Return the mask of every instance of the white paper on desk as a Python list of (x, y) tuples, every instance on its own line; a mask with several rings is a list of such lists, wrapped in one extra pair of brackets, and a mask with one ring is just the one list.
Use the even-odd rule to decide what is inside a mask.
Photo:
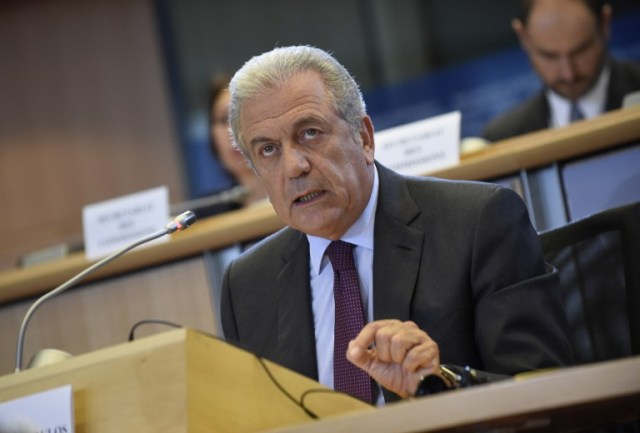
[(431, 171), (457, 165), (460, 159), (460, 130), (461, 116), (460, 112), (456, 111), (384, 130), (375, 133), (375, 157), (380, 163), (400, 173), (408, 175), (423, 175)]
[(72, 390), (71, 385), (66, 385), (61, 387), (5, 402), (0, 403), (0, 433), (33, 433), (48, 432), (71, 433), (75, 431), (74, 424)]
[[(166, 186), (159, 187), (102, 202), (89, 205), (83, 208), (83, 228), (86, 259), (92, 260), (102, 257), (119, 250), (131, 243), (136, 241), (165, 227), (169, 219), (169, 194)], [(167, 241), (169, 237), (161, 237), (147, 244)]]

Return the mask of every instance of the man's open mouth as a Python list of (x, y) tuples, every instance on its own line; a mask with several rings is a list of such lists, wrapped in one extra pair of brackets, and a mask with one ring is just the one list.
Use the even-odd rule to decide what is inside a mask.
[(323, 193), (319, 191), (315, 191), (304, 195), (300, 197), (295, 200), (295, 203), (298, 203), (303, 204), (312, 201), (318, 197)]

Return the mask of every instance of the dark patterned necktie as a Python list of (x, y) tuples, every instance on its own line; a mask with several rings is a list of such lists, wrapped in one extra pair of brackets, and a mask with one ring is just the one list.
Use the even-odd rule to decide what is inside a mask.
[(360, 292), (357, 272), (355, 268), (352, 250), (354, 245), (341, 241), (333, 241), (326, 250), (334, 271), (335, 324), (334, 333), (334, 389), (346, 393), (372, 404), (372, 386), (371, 379), (368, 374), (347, 360), (346, 355), (349, 341), (356, 337), (365, 324), (365, 319)]

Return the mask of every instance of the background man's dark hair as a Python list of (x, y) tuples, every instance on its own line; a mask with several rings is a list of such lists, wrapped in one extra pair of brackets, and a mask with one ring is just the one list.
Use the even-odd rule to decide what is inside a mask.
[[(583, 2), (592, 13), (596, 19), (598, 26), (602, 25), (602, 11), (604, 6), (610, 2), (606, 0), (579, 0)], [(534, 5), (536, 0), (521, 0), (519, 3), (519, 8), (517, 18), (525, 25), (527, 24), (527, 20)]]

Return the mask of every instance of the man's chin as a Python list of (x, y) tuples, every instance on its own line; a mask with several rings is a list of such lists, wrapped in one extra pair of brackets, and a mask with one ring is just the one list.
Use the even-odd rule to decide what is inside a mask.
[(582, 96), (588, 91), (589, 87), (583, 84), (578, 85), (574, 85), (570, 86), (562, 85), (564, 86), (553, 86), (551, 87), (553, 91), (564, 98), (571, 100), (576, 100)]
[(291, 227), (296, 229), (306, 234), (319, 237), (330, 239), (337, 239), (343, 234), (341, 229), (341, 225), (337, 224), (329, 224), (325, 222), (314, 224), (306, 221), (300, 224), (290, 224)]

